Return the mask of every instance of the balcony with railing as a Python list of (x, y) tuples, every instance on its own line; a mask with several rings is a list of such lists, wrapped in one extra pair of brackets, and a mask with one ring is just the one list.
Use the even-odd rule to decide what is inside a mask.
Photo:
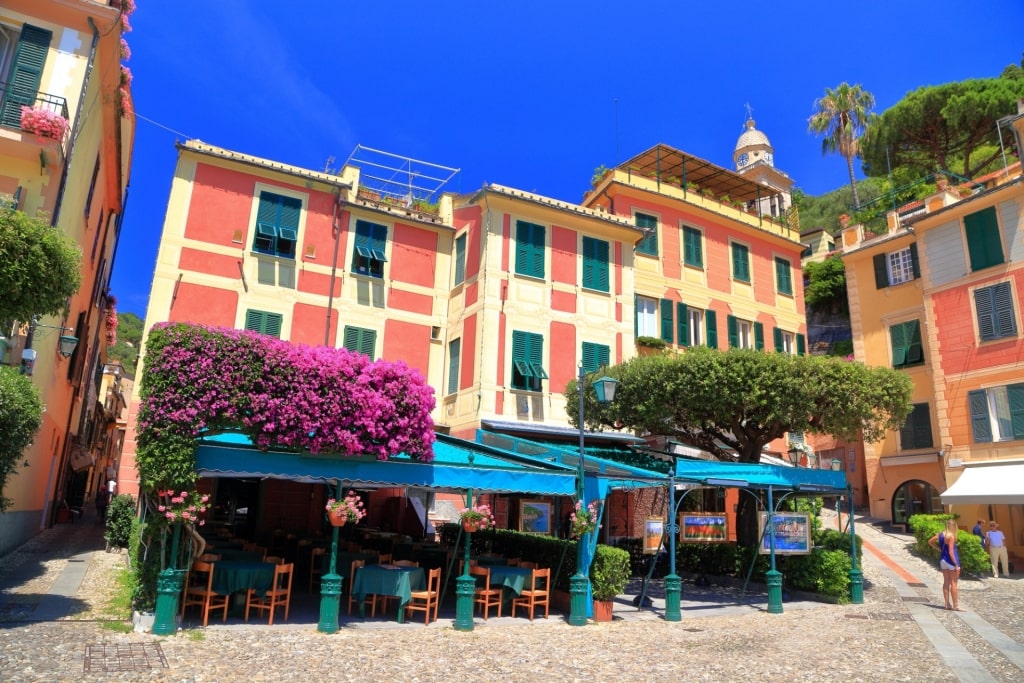
[(55, 149), (58, 153), (58, 161), (62, 161), (66, 153), (70, 135), (69, 114), (66, 97), (45, 93), (25, 90), (12, 83), (0, 82), (0, 154), (26, 158), (40, 156), (41, 163), (45, 164), (45, 151)]

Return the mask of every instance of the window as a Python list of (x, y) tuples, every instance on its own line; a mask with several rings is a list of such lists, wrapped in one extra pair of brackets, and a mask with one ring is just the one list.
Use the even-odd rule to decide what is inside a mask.
[(282, 261), (274, 259), (257, 258), (257, 281), (261, 284), (295, 289), (295, 269), (293, 261)]
[(454, 284), (457, 285), (463, 282), (465, 278), (467, 233), (456, 238), (455, 243), (455, 267)]
[(902, 449), (933, 448), (933, 443), (929, 407), (927, 403), (914, 404), (911, 412), (908, 416), (905, 424), (900, 430), (900, 444)]
[(377, 278), (382, 278), (384, 265), (387, 260), (385, 255), (387, 236), (387, 226), (357, 219), (353, 253), (352, 272)]
[(345, 326), (343, 336), (343, 347), (347, 350), (364, 354), (373, 361), (374, 357), (376, 338), (376, 333), (374, 330), (351, 326)]
[(790, 261), (780, 257), (774, 258), (777, 286), (777, 291), (782, 294), (792, 295), (793, 291), (791, 267)]
[(682, 346), (701, 346), (705, 337), (703, 332), (704, 318), (704, 313), (701, 309), (689, 307), (681, 302), (677, 304), (678, 344)]
[(647, 297), (636, 296), (636, 336), (658, 337), (658, 301)]
[(459, 388), (459, 375), (461, 339), (456, 339), (448, 343), (448, 365), (449, 369), (448, 373), (447, 394), (451, 395), (457, 393)]
[(280, 337), (283, 319), (282, 314), (273, 313), (251, 309), (246, 311), (245, 325), (244, 329), (258, 332), (258, 333), (278, 338)]
[(610, 363), (610, 348), (608, 345), (586, 342), (582, 342), (582, 359), (583, 371), (586, 373), (591, 373), (607, 367)]
[(988, 207), (980, 211), (964, 217), (965, 234), (968, 247), (971, 270), (976, 271), (1004, 262), (995, 207)]
[(692, 267), (703, 268), (702, 234), (700, 230), (688, 226), (684, 226), (683, 231), (684, 253), (684, 264)]
[(793, 355), (797, 352), (796, 345), (796, 334), (777, 328), (773, 328), (773, 339), (776, 352)]
[(7, 88), (3, 95), (0, 113), (0, 123), (17, 129), (21, 128), (21, 106), (34, 107), (47, 54), (52, 37), (51, 31), (25, 24), (22, 28), (10, 71), (6, 75)]
[(657, 217), (637, 212), (635, 215), (635, 222), (637, 227), (645, 231), (645, 237), (636, 245), (636, 252), (643, 254), (654, 256), (658, 256), (658, 242), (657, 235), (658, 221)]
[(731, 247), (732, 251), (732, 274), (734, 279), (746, 282), (750, 282), (750, 259), (749, 248), (744, 245), (736, 243), (732, 243)]
[(739, 319), (730, 315), (727, 319), (727, 330), (730, 348), (756, 349), (760, 350), (764, 347), (763, 324)]
[(530, 391), (542, 391), (541, 380), (549, 378), (542, 366), (543, 354), (543, 338), (541, 334), (518, 331), (513, 331), (512, 350), (512, 388)]
[(915, 320), (890, 326), (890, 333), (892, 348), (892, 360), (894, 368), (903, 368), (924, 363), (920, 326), (919, 321)]
[(916, 244), (912, 244), (905, 249), (885, 254), (876, 255), (873, 259), (877, 289), (899, 284), (920, 278), (920, 270)]
[(605, 292), (609, 292), (609, 242), (588, 237), (583, 237), (582, 242), (583, 259), (582, 278), (582, 286), (587, 289)]
[(517, 274), (540, 278), (545, 278), (545, 230), (544, 226), (523, 221), (517, 221), (516, 236), (516, 251), (515, 270)]
[(1024, 439), (1024, 384), (1010, 385), (968, 392), (968, 398), (972, 424), (974, 442), (985, 442)]
[(976, 289), (974, 294), (980, 341), (1017, 336), (1016, 324), (1011, 287), (1009, 282), (1002, 282), (992, 286)]
[(287, 197), (271, 192), (262, 191), (259, 198), (253, 246), (253, 250), (259, 253), (285, 258), (295, 259), (297, 234), (301, 209), (301, 200), (291, 197)]
[(661, 317), (661, 339), (668, 344), (672, 344), (674, 340), (673, 309), (673, 304), (671, 300), (667, 299), (661, 299), (660, 305)]

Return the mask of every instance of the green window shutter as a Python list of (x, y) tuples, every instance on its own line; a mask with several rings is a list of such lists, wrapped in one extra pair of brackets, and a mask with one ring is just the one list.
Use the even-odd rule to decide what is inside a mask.
[(759, 322), (754, 322), (753, 325), (755, 344), (755, 350), (764, 350), (764, 332), (763, 323)]
[(253, 247), (255, 251), (281, 257), (294, 258), (296, 252), (297, 234), (301, 212), (301, 200), (263, 191), (260, 195), (257, 209), (256, 226)]
[(906, 323), (907, 356), (906, 361), (907, 365), (912, 365), (924, 363), (923, 352), (923, 347), (921, 335), (920, 322), (916, 320)]
[(516, 236), (516, 273), (523, 275), (544, 278), (544, 262), (545, 230), (544, 226), (522, 221), (517, 221)]
[(637, 244), (636, 251), (640, 253), (654, 256), (658, 256), (658, 242), (657, 233), (658, 221), (656, 217), (640, 213), (635, 214), (635, 222), (638, 228), (649, 229), (649, 233)]
[(931, 448), (933, 444), (929, 407), (928, 403), (920, 403), (913, 406), (912, 410), (900, 431), (900, 444), (903, 449), (926, 448)]
[(746, 282), (750, 282), (749, 261), (749, 249), (744, 245), (732, 243), (732, 254), (733, 276), (734, 279)]
[(920, 271), (920, 266), (916, 242), (910, 244), (909, 248), (911, 259), (913, 277), (918, 280), (921, 276)]
[(467, 235), (464, 234), (456, 238), (455, 245), (455, 284), (459, 284), (463, 282), (465, 278), (465, 267)]
[(971, 269), (977, 271), (995, 265), (1003, 263), (1003, 255), (995, 207), (988, 207), (980, 211), (964, 217), (965, 234), (968, 246)]
[(1014, 384), (1007, 387), (1008, 401), (1011, 419), (1013, 439), (1024, 439), (1024, 384)]
[(0, 121), (4, 125), (19, 129), (21, 125), (21, 106), (34, 107), (47, 54), (52, 37), (52, 32), (25, 23), (22, 28), (10, 71), (7, 75), (7, 82), (0, 108)]
[(905, 324), (899, 324), (890, 326), (890, 334), (892, 350), (892, 362), (893, 368), (899, 368), (904, 367), (907, 363), (907, 351), (908, 347), (907, 330)]
[(979, 329), (979, 336), (982, 341), (1017, 335), (1011, 286), (1009, 282), (1003, 282), (992, 286), (975, 290), (975, 303)]
[(975, 390), (968, 393), (969, 408), (970, 410), (974, 442), (978, 443), (985, 442), (991, 442), (993, 438), (989, 417), (987, 392), (984, 390)]
[(703, 258), (701, 236), (701, 232), (694, 228), (684, 226), (683, 232), (684, 240), (684, 261), (686, 265), (703, 268)]
[(459, 376), (460, 354), (461, 339), (455, 339), (450, 342), (448, 348), (449, 354), (449, 370), (447, 392), (449, 395), (457, 393), (459, 388)]
[(633, 298), (634, 308), (634, 340), (639, 336), (639, 318), (638, 299), (635, 293)]
[(689, 324), (688, 308), (686, 304), (679, 302), (677, 304), (677, 340), (679, 345), (686, 347), (690, 345)]
[(383, 277), (383, 268), (386, 260), (387, 226), (357, 219), (353, 244), (352, 273), (374, 277)]
[(609, 365), (610, 357), (610, 348), (606, 345), (587, 342), (582, 342), (582, 359), (583, 369), (585, 373), (590, 373), (595, 372)]
[(661, 337), (667, 344), (672, 344), (674, 340), (673, 302), (668, 299), (661, 299), (660, 305), (661, 323)]
[(608, 242), (584, 236), (582, 241), (583, 261), (583, 288), (606, 292), (609, 291), (609, 246)]
[(351, 326), (346, 326), (344, 330), (343, 339), (343, 345), (347, 350), (360, 353), (367, 356), (372, 360), (374, 359), (376, 333), (374, 330)]
[(887, 263), (887, 254), (878, 254), (873, 257), (873, 261), (875, 278), (876, 289), (881, 289), (889, 286), (889, 281)]
[(540, 380), (548, 378), (542, 366), (543, 354), (543, 338), (541, 334), (517, 331), (513, 331), (512, 358), (513, 362), (512, 383), (512, 388), (536, 391), (541, 391)]
[(772, 327), (774, 348), (776, 352), (782, 352), (784, 349), (784, 343), (782, 330), (776, 327)]
[(728, 348), (738, 348), (739, 346), (738, 323), (736, 318), (731, 315), (727, 315), (727, 328)]
[(796, 335), (797, 355), (803, 356), (806, 352), (806, 340), (805, 335), (801, 333), (797, 333)]
[(777, 284), (777, 288), (780, 293), (790, 295), (793, 293), (791, 266), (789, 261), (779, 257), (775, 257), (775, 264)]
[(717, 315), (715, 311), (708, 309), (704, 313), (705, 320), (707, 343), (707, 347), (718, 349), (717, 324)]
[(281, 331), (283, 320), (282, 314), (272, 313), (251, 309), (246, 311), (245, 325), (245, 329), (258, 332), (258, 333), (279, 338)]

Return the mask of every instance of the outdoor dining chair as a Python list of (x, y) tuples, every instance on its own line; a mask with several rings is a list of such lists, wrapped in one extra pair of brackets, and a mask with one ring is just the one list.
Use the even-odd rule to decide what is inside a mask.
[(473, 601), (474, 605), (479, 605), (483, 614), (484, 621), (487, 621), (490, 607), (497, 607), (497, 616), (501, 618), (502, 604), (502, 592), (501, 588), (492, 588), (490, 584), (490, 568), (477, 566), (470, 566), (469, 571), (469, 575), (483, 578), (483, 585), (478, 584), (474, 591)]
[(200, 608), (203, 617), (202, 626), (207, 626), (210, 612), (219, 609), (223, 612), (222, 621), (226, 623), (229, 601), (229, 596), (216, 594), (213, 589), (214, 564), (197, 560), (192, 567), (192, 572), (198, 585), (186, 586), (182, 602), (182, 617), (189, 606), (196, 606)]
[[(353, 590), (356, 574), (359, 568), (365, 566), (365, 560), (353, 560), (351, 563), (350, 580), (347, 587), (348, 595), (348, 607), (347, 611), (348, 615), (352, 614), (353, 605), (358, 602), (354, 594)], [(373, 594), (366, 594), (363, 599), (371, 608), (371, 617), (375, 617), (376, 606), (377, 602), (377, 596)]]
[(273, 625), (274, 615), (275, 610), (280, 607), (284, 607), (284, 620), (288, 621), (294, 564), (288, 563), (275, 565), (273, 582), (271, 587), (261, 597), (254, 588), (247, 591), (245, 614), (245, 621), (249, 620), (250, 608), (259, 611), (267, 611), (269, 615), (268, 625)]
[(539, 606), (544, 606), (544, 619), (549, 617), (549, 605), (551, 568), (532, 569), (529, 587), (523, 589), (519, 595), (514, 597), (512, 601), (512, 616), (515, 617), (517, 606), (525, 608), (528, 612), (530, 621), (533, 621), (535, 608)]
[(425, 615), (425, 625), (431, 621), (431, 610), (433, 610), (433, 620), (437, 621), (441, 586), (441, 568), (435, 568), (428, 571), (426, 591), (412, 591), (410, 601), (405, 606), (405, 611), (423, 611)]

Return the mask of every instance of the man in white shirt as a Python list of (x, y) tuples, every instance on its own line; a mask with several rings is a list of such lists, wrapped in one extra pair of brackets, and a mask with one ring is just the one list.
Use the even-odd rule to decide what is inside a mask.
[(999, 529), (999, 525), (993, 521), (989, 523), (989, 528), (986, 537), (989, 552), (994, 576), (999, 579), (999, 565), (1000, 561), (1005, 575), (1009, 577), (1007, 549), (1005, 543), (1005, 535)]

